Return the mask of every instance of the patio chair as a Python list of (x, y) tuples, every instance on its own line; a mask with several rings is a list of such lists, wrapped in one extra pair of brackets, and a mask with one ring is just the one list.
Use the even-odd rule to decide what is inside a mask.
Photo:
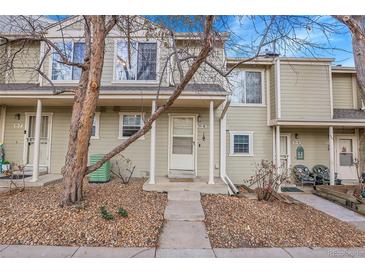
[[(320, 165), (315, 165), (312, 169), (313, 172), (315, 176), (316, 184), (330, 184), (330, 180), (329, 169), (324, 165), (318, 164)], [(340, 185), (342, 180), (338, 179), (337, 178), (337, 173), (335, 173), (335, 183), (336, 185)]]
[(295, 165), (293, 168), (293, 173), (296, 180), (298, 182), (302, 184), (302, 188), (304, 185), (305, 184), (312, 184), (314, 187), (316, 183), (314, 176), (313, 175), (307, 167), (303, 165)]

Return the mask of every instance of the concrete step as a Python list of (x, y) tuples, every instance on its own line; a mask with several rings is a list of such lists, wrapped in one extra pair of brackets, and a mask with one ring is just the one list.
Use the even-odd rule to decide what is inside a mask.
[(168, 200), (179, 201), (200, 201), (201, 197), (200, 192), (196, 191), (186, 191), (182, 190), (184, 191), (169, 191), (168, 194)]
[(203, 221), (205, 218), (204, 212), (202, 207), (200, 201), (177, 201), (171, 200), (170, 202), (169, 200), (165, 210), (164, 215), (165, 220), (180, 221)]
[(160, 235), (159, 248), (174, 249), (180, 248), (189, 249), (203, 249), (212, 248), (203, 222), (177, 221), (167, 221), (164, 226), (162, 234)]
[(171, 183), (163, 183), (151, 184), (145, 183), (143, 186), (143, 190), (148, 191), (166, 192), (171, 191), (194, 191), (199, 192), (205, 194), (229, 194), (228, 191), (228, 187), (224, 183), (216, 184), (212, 184), (210, 185), (206, 183), (180, 183), (182, 182), (177, 183), (173, 183), (169, 182)]
[(168, 173), (168, 178), (176, 178), (181, 179), (186, 178), (190, 178), (192, 179), (196, 177), (195, 172), (190, 170), (170, 170), (169, 175)]

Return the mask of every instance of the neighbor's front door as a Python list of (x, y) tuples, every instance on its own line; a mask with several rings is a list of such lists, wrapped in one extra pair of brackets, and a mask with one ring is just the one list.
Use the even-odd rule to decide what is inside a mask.
[(343, 179), (357, 179), (357, 173), (356, 168), (354, 164), (354, 160), (357, 159), (357, 144), (355, 136), (338, 136), (336, 140), (337, 141), (336, 152), (336, 162), (337, 168), (338, 178)]
[[(41, 127), (40, 142), (40, 146), (39, 163), (41, 166), (48, 166), (49, 158), (49, 137), (50, 133), (49, 130), (50, 126), (50, 121), (51, 117), (47, 115), (42, 116)], [(25, 145), (26, 151), (25, 150), (26, 159), (26, 164), (30, 166), (33, 162), (34, 149), (35, 133), (35, 115), (28, 115), (26, 118), (26, 147)]]
[(175, 170), (194, 170), (195, 164), (195, 116), (172, 116), (170, 122), (170, 141), (171, 145), (170, 150), (170, 169)]
[(290, 134), (281, 134), (280, 137), (280, 153), (281, 167), (283, 167), (289, 171), (290, 169)]

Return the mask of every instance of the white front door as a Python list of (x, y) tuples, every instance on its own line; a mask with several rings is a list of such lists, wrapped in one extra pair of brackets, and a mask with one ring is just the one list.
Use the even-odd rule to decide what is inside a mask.
[[(50, 133), (51, 115), (42, 115), (41, 128), (40, 141), (40, 145), (39, 164), (42, 166), (48, 166), (49, 160)], [(26, 165), (32, 165), (33, 163), (34, 146), (35, 136), (35, 122), (36, 118), (35, 115), (29, 114), (26, 115), (25, 138), (25, 157), (24, 157)]]
[(280, 137), (280, 155), (281, 167), (283, 167), (287, 169), (289, 172), (290, 166), (290, 134), (281, 134)]
[(338, 176), (339, 179), (357, 179), (356, 168), (354, 164), (354, 160), (357, 159), (357, 138), (354, 136), (348, 135), (350, 136), (337, 136), (336, 141), (336, 164)]
[(195, 123), (195, 116), (171, 116), (170, 119), (170, 170), (186, 170), (195, 171), (195, 132), (196, 128)]

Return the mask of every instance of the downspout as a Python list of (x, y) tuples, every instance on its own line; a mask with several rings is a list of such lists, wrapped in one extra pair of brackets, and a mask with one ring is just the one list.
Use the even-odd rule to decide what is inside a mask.
[(220, 155), (221, 153), (220, 161), (221, 159), (220, 168), (221, 166), (220, 175), (221, 179), (223, 180), (228, 187), (229, 194), (231, 195), (235, 195), (239, 193), (239, 192), (231, 180), (227, 175), (226, 168), (226, 113), (228, 109), (231, 102), (231, 98), (232, 97), (228, 96), (220, 117), (220, 137), (221, 135), (220, 141)]

